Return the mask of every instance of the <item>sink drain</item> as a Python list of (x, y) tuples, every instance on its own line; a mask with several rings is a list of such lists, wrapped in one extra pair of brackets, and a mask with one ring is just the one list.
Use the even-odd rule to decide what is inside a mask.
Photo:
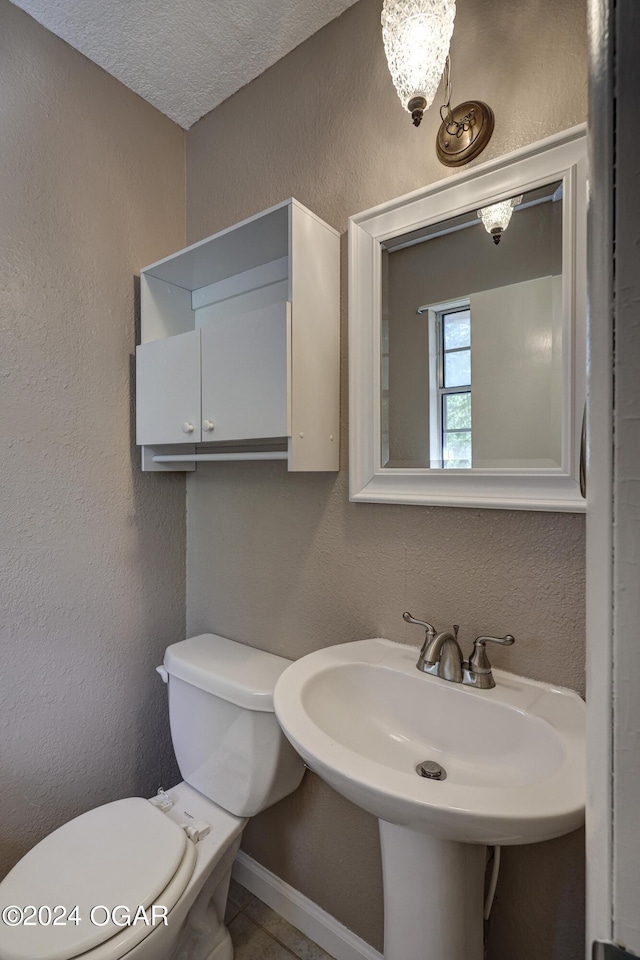
[(415, 771), (422, 777), (434, 780), (445, 780), (447, 775), (446, 770), (441, 765), (434, 761), (430, 760), (426, 760), (418, 764)]

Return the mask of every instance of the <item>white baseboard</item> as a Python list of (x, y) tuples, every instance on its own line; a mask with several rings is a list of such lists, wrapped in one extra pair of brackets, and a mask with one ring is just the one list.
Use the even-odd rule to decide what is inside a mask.
[(383, 960), (382, 955), (371, 946), (308, 898), (240, 850), (233, 866), (232, 877), (285, 919), (337, 960)]

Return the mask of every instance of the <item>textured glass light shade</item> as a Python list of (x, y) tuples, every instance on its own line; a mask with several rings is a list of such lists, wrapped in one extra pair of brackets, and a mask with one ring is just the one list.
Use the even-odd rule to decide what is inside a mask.
[[(404, 107), (413, 115), (416, 126), (420, 121), (422, 110), (428, 109), (433, 101), (443, 73), (453, 31), (456, 7), (455, 0), (384, 0), (381, 19), (383, 41), (390, 72), (399, 97)], [(418, 111), (410, 104), (418, 98)]]
[(522, 195), (479, 209), (476, 213), (481, 219), (486, 231), (491, 234), (496, 244), (500, 241), (503, 232), (507, 229), (514, 209), (523, 199)]

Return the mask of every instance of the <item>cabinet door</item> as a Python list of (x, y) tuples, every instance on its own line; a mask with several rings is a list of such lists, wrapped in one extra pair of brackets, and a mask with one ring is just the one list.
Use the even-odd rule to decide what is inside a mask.
[(201, 442), (201, 428), (200, 330), (193, 331), (143, 344), (136, 348), (137, 444), (142, 445), (190, 443)]
[(228, 441), (289, 436), (290, 324), (289, 303), (279, 303), (229, 319), (214, 319), (201, 329), (202, 343), (202, 415), (204, 424), (213, 424), (213, 429), (203, 433), (203, 440)]

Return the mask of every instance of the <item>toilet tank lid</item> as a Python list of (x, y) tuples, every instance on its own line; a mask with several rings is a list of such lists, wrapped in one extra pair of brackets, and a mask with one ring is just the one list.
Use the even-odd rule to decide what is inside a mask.
[(273, 712), (273, 693), (276, 681), (292, 661), (215, 634), (203, 634), (171, 645), (165, 650), (164, 665), (169, 674), (220, 698), (252, 711)]

